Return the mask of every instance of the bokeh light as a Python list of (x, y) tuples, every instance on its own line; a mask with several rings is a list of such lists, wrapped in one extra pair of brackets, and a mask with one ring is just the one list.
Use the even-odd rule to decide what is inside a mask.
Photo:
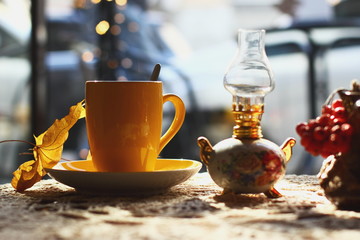
[(121, 60), (121, 63), (122, 67), (127, 69), (132, 67), (133, 63), (133, 61), (129, 58), (125, 58)]
[(101, 0), (92, 0), (90, 1), (94, 4), (97, 4), (101, 2)]
[(107, 21), (103, 20), (104, 21), (100, 21), (96, 26), (95, 29), (97, 34), (102, 35), (103, 35), (109, 30), (110, 26), (110, 25)]
[(118, 66), (118, 62), (116, 60), (112, 59), (111, 59), (107, 61), (107, 66), (111, 69), (116, 69)]
[(117, 25), (115, 25), (111, 27), (110, 30), (111, 34), (115, 35), (119, 35), (121, 32), (121, 27)]
[(129, 32), (135, 32), (139, 31), (139, 24), (136, 22), (129, 22), (128, 27)]
[(114, 19), (117, 24), (121, 24), (125, 21), (125, 17), (124, 14), (120, 13), (116, 13), (118, 14), (115, 14)]
[(127, 4), (127, 0), (115, 0), (116, 4), (120, 6), (123, 6)]
[(94, 54), (90, 51), (86, 51), (82, 53), (81, 57), (84, 62), (91, 62), (94, 58)]

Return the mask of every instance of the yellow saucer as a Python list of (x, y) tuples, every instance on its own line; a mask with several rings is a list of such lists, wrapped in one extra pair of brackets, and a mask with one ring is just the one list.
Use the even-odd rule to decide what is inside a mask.
[(168, 189), (185, 181), (197, 173), (198, 173), (202, 166), (202, 163), (198, 161), (181, 159), (158, 159), (157, 162), (156, 170), (149, 172), (96, 172), (91, 161), (85, 160), (66, 162), (59, 163), (52, 168), (45, 169), (50, 176), (57, 181), (74, 188), (78, 191), (84, 192), (88, 192), (92, 194), (104, 194), (102, 193), (120, 195), (151, 195), (161, 193), (167, 191)]
[[(199, 162), (191, 161), (193, 160), (177, 159), (158, 159), (156, 163), (155, 170), (153, 171), (171, 171), (180, 170), (188, 168), (196, 168), (199, 164)], [(61, 167), (62, 167), (67, 170), (76, 171), (98, 172), (94, 167), (92, 161), (90, 160), (80, 160), (78, 161), (73, 161), (60, 163)]]

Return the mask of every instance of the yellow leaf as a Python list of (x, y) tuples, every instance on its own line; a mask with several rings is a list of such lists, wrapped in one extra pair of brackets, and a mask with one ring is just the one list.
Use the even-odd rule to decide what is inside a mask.
[(61, 158), (64, 144), (68, 137), (68, 132), (79, 119), (85, 117), (85, 110), (83, 106), (84, 101), (82, 101), (71, 107), (68, 115), (61, 119), (56, 121), (43, 133), (37, 137), (34, 136), (36, 145), (33, 149), (34, 160), (23, 163), (13, 174), (14, 176), (11, 183), (14, 188), (18, 191), (21, 192), (33, 186), (37, 182), (41, 180), (44, 175), (46, 175), (44, 168), (51, 168), (57, 164)]
[(19, 167), (13, 174), (14, 176), (11, 182), (12, 185), (17, 191), (22, 192), (26, 190), (28, 188), (32, 187), (34, 184), (42, 179), (42, 176), (38, 174), (39, 173), (35, 170), (39, 167), (37, 165), (38, 161), (33, 160), (26, 162), (19, 166)]

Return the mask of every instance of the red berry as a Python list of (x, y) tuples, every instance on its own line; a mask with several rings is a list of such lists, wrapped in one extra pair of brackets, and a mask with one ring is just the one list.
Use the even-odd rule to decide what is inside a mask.
[(352, 136), (352, 135), (354, 131), (352, 126), (348, 123), (343, 123), (340, 128), (342, 133), (343, 134), (347, 136)]
[(308, 132), (309, 131), (309, 127), (308, 127), (307, 123), (302, 122), (304, 123), (299, 123), (296, 127), (296, 131), (299, 136), (303, 136), (305, 132)]
[(322, 114), (332, 114), (332, 107), (330, 105), (326, 105), (322, 107)]
[(346, 112), (344, 107), (336, 107), (333, 112), (333, 114), (335, 117), (336, 118), (342, 118), (346, 119)]
[(344, 118), (342, 118), (336, 117), (332, 120), (334, 125), (340, 125), (344, 123), (346, 123), (346, 119)]
[(318, 127), (318, 122), (317, 124), (316, 120), (312, 119), (311, 120), (310, 119), (308, 123), (309, 131), (313, 131), (313, 130), (317, 125)]
[(312, 143), (311, 138), (309, 134), (304, 134), (301, 139), (300, 141), (301, 145), (302, 145), (306, 148), (308, 148), (311, 144)]
[(341, 129), (340, 125), (336, 125), (331, 128), (331, 133), (336, 133), (336, 134), (340, 133)]
[(330, 105), (323, 106), (321, 115), (315, 119), (312, 119), (307, 122), (299, 123), (296, 127), (296, 132), (300, 135), (301, 139), (300, 143), (303, 145), (306, 151), (315, 156), (320, 155), (325, 158), (333, 154), (344, 153), (349, 151), (354, 130), (352, 126), (347, 121), (347, 113), (344, 107), (341, 99), (337, 99)]
[(314, 156), (318, 156), (320, 154), (320, 150), (316, 148), (311, 149), (310, 147), (310, 149), (306, 149), (310, 154)]
[(324, 114), (316, 118), (316, 122), (321, 126), (325, 126), (329, 124), (330, 120), (330, 116), (332, 115), (329, 114)]
[(341, 134), (337, 133), (332, 133), (330, 136), (330, 141), (332, 145), (333, 145), (332, 150), (333, 153), (337, 153), (341, 152), (344, 147), (344, 140), (345, 140)]
[(324, 152), (324, 150), (321, 154), (321, 155), (323, 158), (327, 158), (328, 156), (333, 155), (329, 152)]
[(322, 149), (324, 153), (328, 153), (326, 154), (330, 155), (334, 153), (333, 147), (334, 149), (334, 147), (331, 141), (325, 141), (323, 145), (323, 149)]
[(332, 106), (333, 110), (334, 109), (338, 107), (343, 107), (343, 104), (341, 99), (335, 99), (337, 100), (333, 101)]
[(326, 131), (324, 131), (324, 128), (320, 126), (319, 126), (315, 128), (313, 134), (315, 140), (320, 141), (320, 142), (324, 140), (327, 135)]
[(323, 128), (326, 133), (328, 137), (329, 136), (331, 131), (331, 127), (330, 126), (326, 126), (324, 127)]

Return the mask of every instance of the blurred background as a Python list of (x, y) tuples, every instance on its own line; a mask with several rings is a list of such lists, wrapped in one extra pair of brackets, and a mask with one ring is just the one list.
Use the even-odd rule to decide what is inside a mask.
[[(61, 118), (67, 114), (70, 106), (84, 99), (84, 84), (86, 80), (111, 80), (120, 79), (139, 80), (148, 79), (155, 64), (160, 63), (163, 67), (159, 78), (164, 84), (164, 93), (177, 93), (184, 101), (187, 108), (186, 120), (181, 130), (160, 155), (167, 158), (186, 158), (199, 160), (196, 138), (205, 135), (213, 145), (231, 136), (234, 123), (230, 112), (232, 97), (223, 86), (223, 77), (227, 67), (235, 54), (237, 46), (237, 30), (241, 28), (266, 29), (266, 51), (275, 75), (275, 90), (265, 97), (265, 112), (262, 123), (264, 136), (280, 145), (289, 136), (299, 139), (295, 131), (296, 124), (318, 115), (322, 104), (331, 91), (339, 87), (349, 88), (351, 80), (360, 76), (360, 1), (356, 0), (64, 0), (0, 0), (0, 140), (26, 140), (34, 142), (33, 138), (46, 130), (56, 118)], [(0, 143), (0, 182), (7, 182), (18, 165), (28, 160), (29, 156), (19, 154), (31, 147), (24, 143)], [(70, 137), (66, 143), (63, 157), (72, 160), (85, 158), (87, 146), (85, 121), (81, 119), (70, 132)], [(317, 174), (323, 159), (313, 157), (305, 152), (298, 141), (291, 161), (288, 166), (287, 173)], [(173, 114), (172, 105), (165, 105), (164, 118), (164, 130), (168, 126)]]

